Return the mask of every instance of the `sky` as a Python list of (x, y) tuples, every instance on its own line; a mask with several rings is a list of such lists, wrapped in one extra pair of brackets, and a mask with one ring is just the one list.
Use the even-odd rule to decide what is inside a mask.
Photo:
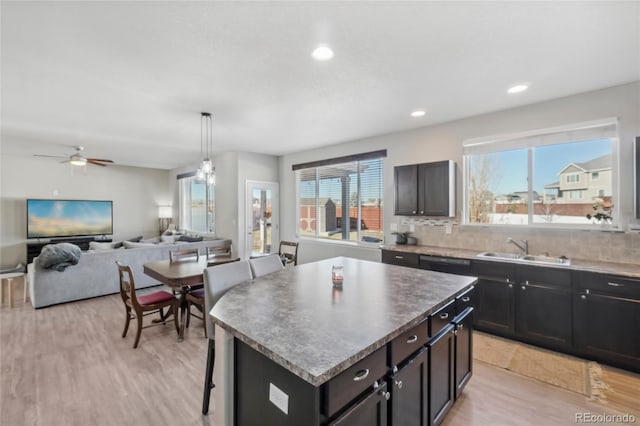
[[(540, 194), (544, 193), (544, 186), (559, 181), (558, 173), (566, 166), (571, 163), (585, 162), (606, 154), (611, 154), (611, 140), (597, 140), (593, 141), (536, 147), (534, 151), (534, 190)], [(527, 149), (522, 149), (492, 154), (496, 160), (495, 165), (496, 173), (494, 194), (506, 194), (514, 192), (527, 192)]]

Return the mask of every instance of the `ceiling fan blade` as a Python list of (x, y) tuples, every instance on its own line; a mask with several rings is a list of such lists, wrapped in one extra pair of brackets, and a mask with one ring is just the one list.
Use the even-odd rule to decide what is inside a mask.
[(50, 155), (37, 154), (33, 154), (33, 156), (39, 157), (56, 158), (68, 158), (68, 156)]
[(96, 161), (98, 160), (91, 159), (87, 159), (87, 163), (103, 167), (107, 166), (105, 165), (107, 164), (101, 164), (103, 163)]
[(111, 163), (115, 163), (111, 160), (103, 159), (90, 158), (86, 159), (90, 162), (94, 162)]

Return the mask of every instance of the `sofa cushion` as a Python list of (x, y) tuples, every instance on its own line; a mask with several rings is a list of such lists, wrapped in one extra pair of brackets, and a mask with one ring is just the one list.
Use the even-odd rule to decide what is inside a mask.
[(115, 248), (116, 243), (102, 242), (92, 241), (90, 242), (89, 243), (89, 250), (111, 250)]
[(125, 241), (123, 242), (125, 249), (139, 248), (146, 247), (154, 247), (158, 246), (156, 245), (157, 244), (136, 242)]

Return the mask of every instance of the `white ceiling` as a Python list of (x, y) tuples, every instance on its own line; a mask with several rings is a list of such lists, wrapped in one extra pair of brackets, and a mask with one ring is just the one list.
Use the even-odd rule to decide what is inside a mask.
[[(72, 145), (84, 145), (86, 156), (112, 159), (119, 164), (170, 169), (199, 161), (200, 156), (200, 111), (212, 112), (214, 151), (249, 151), (278, 155), (447, 121), (633, 81), (640, 79), (640, 2), (482, 2), (134, 2), (15, 2), (1, 1), (1, 110), (3, 155), (72, 154)], [(309, 54), (318, 43), (328, 43), (336, 53), (332, 62), (315, 62)], [(506, 88), (521, 81), (531, 82), (531, 90), (517, 95), (506, 95)], [(413, 118), (408, 114), (419, 107), (428, 111), (423, 118)]]

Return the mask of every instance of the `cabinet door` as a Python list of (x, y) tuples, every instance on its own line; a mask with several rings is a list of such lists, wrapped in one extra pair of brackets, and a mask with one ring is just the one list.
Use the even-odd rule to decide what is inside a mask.
[(427, 345), (429, 352), (429, 385), (428, 389), (429, 403), (429, 425), (435, 425), (440, 424), (452, 406), (455, 398), (454, 385), (454, 344), (453, 325), (449, 324), (442, 332), (435, 337), (431, 339)]
[(455, 216), (455, 207), (450, 210), (450, 202), (455, 201), (455, 195), (451, 197), (453, 188), (450, 187), (450, 173), (453, 163), (449, 161), (436, 162), (420, 164), (418, 171), (418, 210), (420, 215), (431, 216)]
[(479, 277), (476, 287), (477, 297), (477, 308), (474, 325), (477, 329), (506, 336), (512, 336), (514, 333), (514, 283), (508, 278)]
[(418, 208), (418, 165), (409, 165), (405, 166), (394, 166), (395, 205), (395, 215), (416, 215)]
[(556, 286), (541, 282), (525, 280), (519, 283), (516, 293), (516, 331), (519, 337), (526, 341), (556, 349), (570, 349), (572, 345), (572, 297), (570, 283), (568, 287)]
[(428, 414), (428, 350), (425, 348), (406, 363), (395, 374), (390, 377), (391, 399), (390, 412), (391, 425), (396, 426), (423, 426), (427, 424)]
[(472, 329), (473, 307), (468, 307), (453, 320), (455, 340), (455, 361), (454, 365), (455, 389), (455, 397), (458, 398), (464, 387), (470, 379), (472, 375), (473, 354), (472, 347)]
[(588, 357), (592, 357), (603, 362), (640, 372), (640, 300), (600, 293), (592, 292), (588, 294), (584, 292), (578, 293), (574, 305), (575, 312), (574, 321), (574, 330), (577, 349)]
[(383, 385), (374, 390), (369, 394), (358, 402), (330, 424), (336, 426), (385, 426), (388, 424), (387, 411), (387, 400), (388, 398), (386, 381)]

